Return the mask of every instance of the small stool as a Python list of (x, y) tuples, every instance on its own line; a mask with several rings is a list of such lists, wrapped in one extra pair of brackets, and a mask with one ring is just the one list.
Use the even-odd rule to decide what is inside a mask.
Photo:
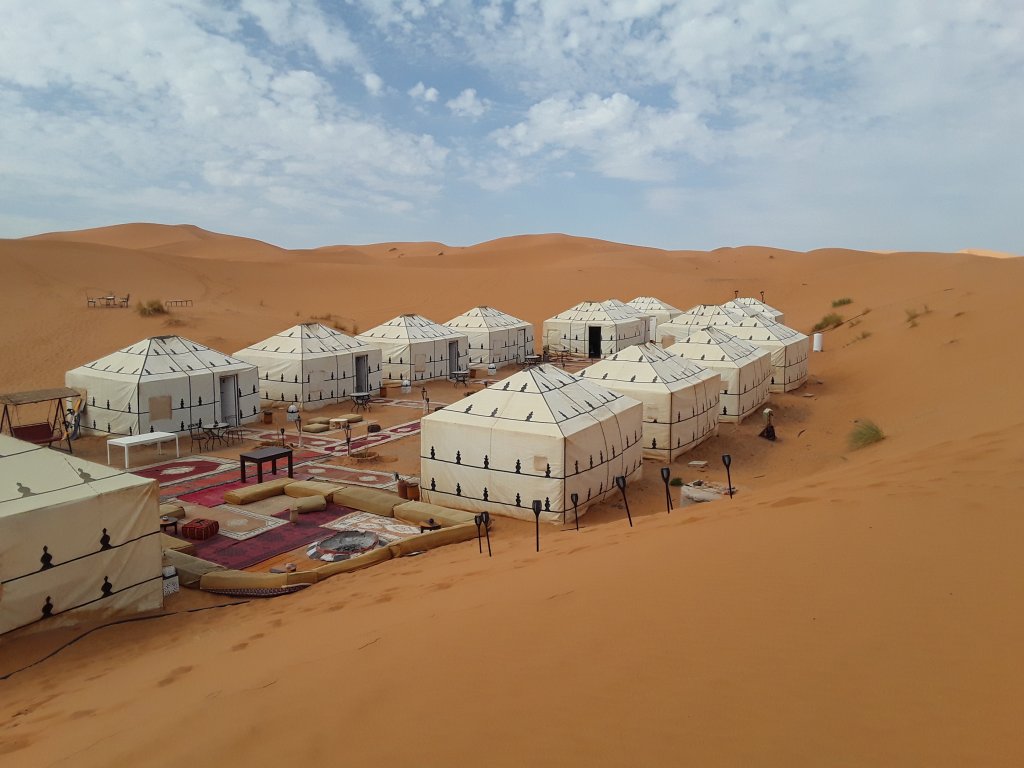
[(331, 429), (343, 429), (348, 422), (348, 418), (331, 418), (329, 421), (329, 425)]
[(367, 433), (377, 433), (381, 431), (381, 427), (377, 422), (373, 421), (366, 422)]

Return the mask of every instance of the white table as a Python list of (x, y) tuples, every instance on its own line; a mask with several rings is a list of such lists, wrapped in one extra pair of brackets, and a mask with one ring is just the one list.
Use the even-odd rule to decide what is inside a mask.
[(130, 446), (157, 444), (158, 452), (162, 454), (161, 443), (174, 439), (176, 447), (176, 456), (181, 457), (177, 433), (161, 432), (152, 432), (117, 438), (108, 439), (107, 444), (108, 464), (110, 464), (110, 446), (124, 447), (125, 469), (129, 469), (129, 450)]

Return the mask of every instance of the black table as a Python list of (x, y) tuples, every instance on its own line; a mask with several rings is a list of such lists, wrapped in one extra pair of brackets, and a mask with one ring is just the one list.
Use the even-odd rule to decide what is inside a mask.
[(453, 381), (453, 385), (456, 386), (460, 384), (468, 388), (468, 379), (470, 375), (470, 370), (457, 370), (452, 372), (451, 377)]
[(350, 396), (354, 404), (354, 411), (364, 410), (368, 410), (370, 401), (372, 397), (372, 393), (355, 392)]
[(277, 459), (287, 458), (288, 466), (288, 474), (290, 478), (294, 477), (293, 470), (293, 453), (290, 448), (266, 447), (240, 454), (240, 461), (241, 479), (243, 483), (247, 482), (246, 471), (247, 463), (255, 464), (257, 469), (257, 479), (258, 483), (263, 483), (263, 462), (271, 461), (273, 474), (277, 475)]

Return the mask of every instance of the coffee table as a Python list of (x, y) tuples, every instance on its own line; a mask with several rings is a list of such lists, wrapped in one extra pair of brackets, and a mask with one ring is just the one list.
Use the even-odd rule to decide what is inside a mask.
[(246, 464), (256, 464), (257, 478), (258, 483), (263, 483), (263, 463), (270, 460), (273, 474), (277, 475), (277, 460), (286, 458), (288, 465), (288, 476), (293, 478), (293, 453), (290, 448), (272, 447), (265, 447), (240, 454), (240, 463), (241, 479), (243, 483), (247, 482), (246, 471)]

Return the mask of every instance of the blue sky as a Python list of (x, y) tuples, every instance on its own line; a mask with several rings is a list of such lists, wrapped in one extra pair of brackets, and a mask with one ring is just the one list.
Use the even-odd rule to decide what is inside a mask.
[(771, 0), (530, 0), (477, 2), (434, 0), (123, 0), (7, 0), (0, 47), (0, 237), (135, 221), (186, 223), (293, 247), (399, 240), (436, 240), (461, 246), (512, 234), (558, 232), (675, 249), (760, 244), (801, 249), (829, 246), (882, 249), (956, 250), (973, 246), (1024, 253), (1020, 215), (1024, 202), (1024, 7), (1018, 0), (845, 0), (806, 2)]

